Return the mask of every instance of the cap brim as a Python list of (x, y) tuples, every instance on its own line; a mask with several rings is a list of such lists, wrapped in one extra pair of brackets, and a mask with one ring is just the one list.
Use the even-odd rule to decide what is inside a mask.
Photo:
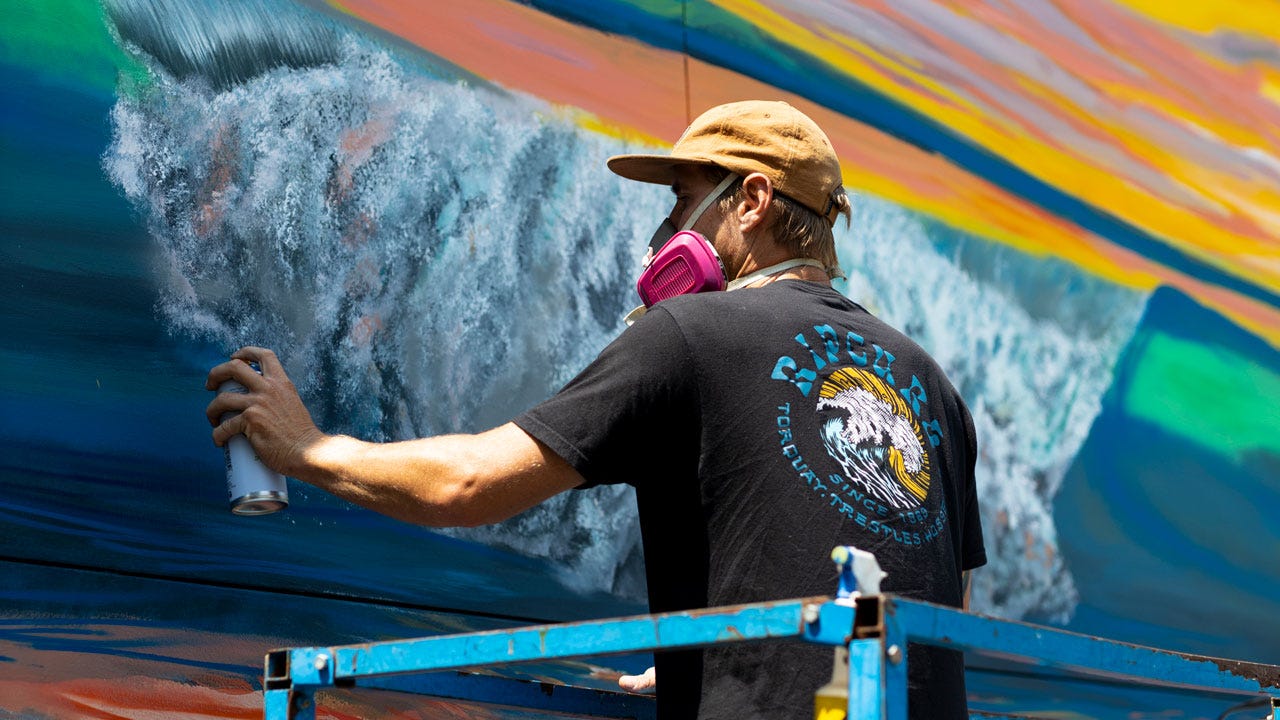
[(607, 160), (607, 165), (610, 170), (621, 177), (642, 182), (669, 185), (675, 180), (675, 167), (682, 165), (715, 164), (710, 161), (706, 161), (662, 155), (619, 155), (611, 157)]

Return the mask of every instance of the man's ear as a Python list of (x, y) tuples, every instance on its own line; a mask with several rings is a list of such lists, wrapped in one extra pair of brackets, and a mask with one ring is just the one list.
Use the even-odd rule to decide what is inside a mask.
[(742, 185), (744, 198), (737, 207), (737, 213), (741, 231), (744, 235), (749, 232), (763, 227), (764, 223), (772, 204), (773, 192), (771, 180), (766, 176), (760, 173), (751, 173), (744, 178)]

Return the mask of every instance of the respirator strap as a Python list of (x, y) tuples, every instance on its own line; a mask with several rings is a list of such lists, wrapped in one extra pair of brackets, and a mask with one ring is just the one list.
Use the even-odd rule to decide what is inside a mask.
[(758, 270), (744, 277), (735, 279), (727, 284), (726, 291), (734, 290), (768, 276), (801, 266), (810, 266), (825, 270), (823, 264), (816, 260), (809, 258), (795, 258)]
[[(740, 176), (730, 172), (702, 200), (695, 208), (678, 232), (689, 231), (712, 203), (716, 202)], [(755, 280), (762, 276), (794, 267), (803, 264), (811, 264), (821, 267), (815, 260), (792, 260), (771, 267), (734, 283), (728, 283), (727, 289), (732, 289), (738, 285)], [(625, 324), (629, 326), (646, 313), (648, 309), (645, 305), (639, 305), (624, 317)], [(655, 255), (674, 235), (659, 239), (659, 233), (656, 233), (649, 246), (651, 255)], [(715, 254), (715, 247), (707, 241), (707, 247)]]
[(701, 216), (713, 202), (717, 201), (720, 197), (738, 178), (737, 174), (730, 173), (709, 193), (708, 193), (694, 210), (685, 223), (680, 229), (682, 231), (690, 230)]
[(641, 304), (626, 314), (623, 319), (626, 325), (629, 326), (633, 324), (641, 317), (647, 313), (648, 309), (645, 305)]
[[(747, 276), (728, 283), (726, 291), (734, 290), (764, 277), (796, 267), (803, 266), (810, 266), (825, 270), (824, 266), (818, 261), (807, 258), (795, 258), (754, 272)], [(644, 304), (635, 308), (624, 317), (624, 321), (629, 327), (649, 310)]]

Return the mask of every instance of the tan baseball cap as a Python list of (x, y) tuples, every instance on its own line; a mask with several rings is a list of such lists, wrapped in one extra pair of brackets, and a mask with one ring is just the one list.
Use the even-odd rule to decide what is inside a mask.
[(670, 185), (674, 179), (674, 167), (685, 164), (717, 165), (743, 177), (756, 171), (769, 177), (775, 189), (813, 210), (833, 224), (839, 213), (844, 192), (838, 158), (829, 139), (813, 120), (789, 104), (779, 101), (742, 101), (717, 106), (703, 113), (685, 130), (668, 155), (621, 155), (608, 158), (607, 167), (620, 176), (637, 181)]

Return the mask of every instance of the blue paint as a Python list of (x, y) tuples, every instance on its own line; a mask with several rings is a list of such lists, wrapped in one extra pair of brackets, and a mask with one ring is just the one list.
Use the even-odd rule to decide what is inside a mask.
[[(568, 713), (574, 716), (633, 718), (637, 720), (652, 720), (656, 713), (655, 695), (642, 696), (596, 690), (585, 690), (577, 687), (494, 677), (475, 674), (445, 672), (425, 675), (365, 679), (360, 682), (360, 687), (384, 689), (454, 699), (471, 700), (491, 703), (500, 698), (503, 704), (546, 713)], [(272, 717), (268, 711), (265, 717)]]
[(854, 624), (854, 610), (852, 606), (828, 602), (819, 605), (818, 618), (816, 622), (805, 622), (802, 632), (802, 636), (806, 641), (833, 646), (844, 644), (847, 640)]
[(1239, 696), (1204, 695), (1173, 688), (1145, 688), (1131, 683), (1063, 674), (1035, 676), (1029, 675), (1019, 667), (1006, 663), (992, 663), (982, 656), (970, 656), (967, 683), (970, 713), (1010, 713), (1022, 717), (1121, 720), (1174, 717), (1211, 720), (1238, 703)]
[(264, 718), (287, 718), (293, 720), (309, 720), (315, 717), (314, 706), (309, 696), (299, 695), (299, 698), (306, 697), (307, 703), (305, 708), (290, 708), (294, 701), (294, 697), (289, 690), (266, 690), (264, 694)]
[[(210, 676), (236, 678), (249, 686), (260, 687), (263, 654), (279, 644), (354, 643), (372, 637), (401, 637), (415, 634), (489, 630), (512, 626), (512, 622), (460, 614), (429, 612), (384, 605), (357, 598), (340, 599), (222, 587), (0, 560), (0, 575), (6, 579), (0, 590), (0, 652), (7, 662), (28, 663), (49, 652), (59, 661), (47, 664), (44, 679), (49, 682), (82, 677), (106, 677), (124, 661), (142, 675), (157, 679), (208, 682)], [(610, 678), (594, 678), (588, 664), (538, 663), (502, 676), (563, 682), (599, 689), (614, 687)], [(596, 666), (636, 673), (653, 663), (651, 657), (631, 656), (593, 662)]]
[[(86, 563), (85, 548), (94, 548), (90, 562), (104, 569), (282, 591), (339, 594), (412, 605), (452, 608), (537, 619), (567, 619), (644, 609), (603, 593), (569, 593), (557, 579), (554, 566), (544, 560), (528, 559), (504, 550), (452, 538), (351, 507), (323, 493), (296, 484), (290, 489), (299, 506), (277, 516), (247, 519), (227, 513), (220, 459), (210, 444), (207, 474), (201, 475), (198, 464), (73, 451), (65, 448), (0, 443), (0, 471), (5, 479), (5, 492), (0, 495), (0, 523), (11, 529), (0, 534), (0, 557), (78, 565)], [(334, 552), (334, 537), (342, 537), (340, 552)]]
[[(0, 625), (0, 643), (9, 643), (29, 647), (36, 650), (68, 654), (82, 659), (86, 656), (96, 656), (152, 662), (185, 668), (200, 669), (235, 674), (242, 673), (245, 668), (241, 665), (176, 657), (161, 651), (149, 652), (134, 648), (151, 643), (145, 640), (115, 639), (105, 632), (96, 630), (92, 631), (69, 627), (27, 625), (17, 630)], [(85, 623), (85, 619), (77, 618), (71, 622), (76, 625)], [(94, 624), (111, 624), (111, 621), (95, 621)]]
[[(1123, 404), (1149, 338), (1161, 333), (1232, 351), (1250, 364), (1280, 369), (1280, 353), (1228, 321), (1174, 290), (1163, 289), (1152, 295), (1134, 340), (1119, 362), (1110, 392), (1056, 499), (1053, 519), (1060, 530), (1060, 548), (1080, 587), (1081, 603), (1068, 627), (1076, 631), (1205, 654), (1274, 662), (1280, 631), (1276, 624), (1260, 620), (1274, 615), (1275, 598), (1280, 596), (1280, 566), (1266, 560), (1268, 548), (1280, 547), (1280, 529), (1265, 521), (1267, 508), (1280, 507), (1280, 487), (1275, 480), (1280, 460), (1261, 451), (1239, 463), (1231, 456), (1213, 450), (1214, 440), (1194, 444), (1128, 414)], [(1186, 527), (1219, 527), (1210, 540), (1187, 537)], [(1173, 505), (1153, 503), (1150, 493), (1186, 500)]]
[(650, 3), (648, 9), (624, 0), (604, 0), (589, 2), (578, 0), (531, 0), (527, 4), (540, 10), (584, 26), (610, 33), (634, 37), (656, 47), (678, 52), (684, 50), (684, 28), (683, 17), (688, 1)]
[(121, 192), (105, 178), (101, 159), (111, 140), (108, 118), (115, 96), (50, 82), (26, 68), (5, 66), (6, 82), (0, 90), (0, 131), (4, 131), (4, 193), (0, 193), (0, 284), (10, 294), (0, 313), (8, 340), (0, 355), (0, 557), (80, 566), (91, 563), (107, 570), (293, 592), (342, 593), (378, 601), (456, 608), (536, 619), (567, 619), (644, 610), (644, 603), (565, 588), (553, 563), (396, 523), (307, 488), (292, 489), (297, 505), (279, 518), (234, 519), (226, 510), (222, 452), (212, 445), (202, 411), (212, 395), (204, 389), (205, 371), (231, 351), (201, 338), (174, 335), (158, 318), (155, 243)]
[(855, 640), (849, 644), (848, 720), (880, 720), (885, 717), (886, 705), (906, 706), (906, 686), (895, 688), (902, 693), (894, 698), (886, 695), (883, 679), (885, 662), (884, 657), (884, 647), (879, 639)]
[(1153, 292), (1144, 314), (1143, 325), (1165, 334), (1184, 339), (1199, 344), (1220, 346), (1239, 354), (1264, 367), (1280, 368), (1280, 351), (1261, 338), (1224, 317), (1219, 313), (1200, 304), (1179, 290), (1168, 287), (1161, 287)]

